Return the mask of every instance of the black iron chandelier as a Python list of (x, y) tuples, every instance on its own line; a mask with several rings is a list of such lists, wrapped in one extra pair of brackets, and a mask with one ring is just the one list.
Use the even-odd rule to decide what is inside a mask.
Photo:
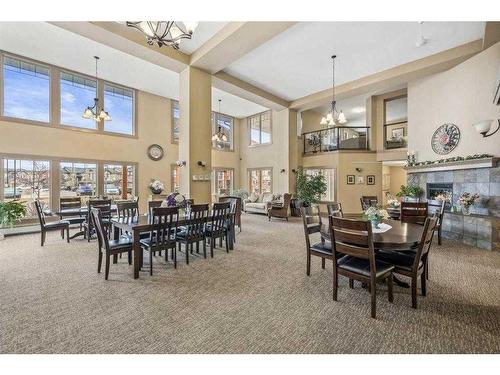
[[(220, 143), (227, 142), (228, 138), (224, 131), (222, 130), (222, 126), (220, 125), (218, 126), (218, 130), (212, 137), (212, 141), (217, 142), (217, 147), (221, 147)], [(219, 112), (215, 115), (215, 120), (218, 125), (218, 120), (220, 113), (220, 111), (221, 99), (218, 100), (219, 104)]]
[[(102, 120), (107, 121), (111, 121), (112, 119), (108, 112), (105, 111), (103, 107), (99, 107), (99, 100), (97, 92), (94, 101), (94, 106), (88, 106), (84, 111), (82, 117), (85, 119), (91, 119), (95, 121), (100, 121)], [(95, 63), (95, 69), (96, 73), (95, 78), (96, 78), (96, 84), (98, 80), (98, 73), (97, 68), (99, 57), (94, 55)]]
[(146, 35), (147, 42), (150, 46), (156, 44), (159, 48), (165, 45), (173, 47), (175, 49), (179, 49), (180, 41), (182, 39), (191, 39), (194, 32), (199, 22), (190, 22), (184, 21), (181, 23), (174, 21), (127, 21), (126, 25), (134, 28)]
[(340, 124), (346, 124), (347, 120), (341, 109), (339, 113), (336, 107), (335, 92), (335, 61), (336, 55), (332, 55), (332, 95), (331, 108), (330, 112), (325, 116), (327, 117), (322, 117), (320, 124), (328, 126), (328, 127), (335, 126), (337, 122)]

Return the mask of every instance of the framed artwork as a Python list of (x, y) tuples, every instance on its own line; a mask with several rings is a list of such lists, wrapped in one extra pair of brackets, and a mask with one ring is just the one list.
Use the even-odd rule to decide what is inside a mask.
[(357, 184), (363, 184), (365, 183), (364, 178), (364, 176), (357, 176), (356, 179)]
[(347, 183), (348, 185), (352, 185), (355, 184), (355, 176), (353, 175), (347, 175)]
[(375, 176), (373, 175), (368, 175), (367, 178), (367, 185), (375, 185)]
[(402, 127), (398, 128), (392, 129), (392, 134), (391, 132), (392, 139), (396, 139), (400, 140), (403, 139), (404, 135), (404, 127)]

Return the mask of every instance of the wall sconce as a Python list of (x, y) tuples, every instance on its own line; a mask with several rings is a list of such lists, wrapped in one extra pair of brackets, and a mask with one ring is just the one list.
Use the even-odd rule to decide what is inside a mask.
[(497, 132), (500, 128), (500, 119), (497, 120), (498, 124), (497, 127), (495, 131), (489, 134), (487, 134), (490, 130), (491, 129), (491, 125), (494, 120), (486, 120), (473, 124), (473, 126), (477, 132), (481, 134), (483, 137), (487, 137), (491, 136)]
[(291, 173), (297, 173), (297, 170), (295, 169), (290, 170), (293, 172)]
[(176, 163), (176, 164), (178, 167), (182, 167), (186, 166), (186, 161), (177, 160)]
[(362, 172), (362, 168), (357, 167), (357, 168), (354, 169), (359, 173), (360, 172)]
[(280, 172), (281, 173), (285, 173), (285, 169), (281, 169)]
[(207, 165), (205, 161), (199, 161), (198, 160), (197, 165), (204, 168)]

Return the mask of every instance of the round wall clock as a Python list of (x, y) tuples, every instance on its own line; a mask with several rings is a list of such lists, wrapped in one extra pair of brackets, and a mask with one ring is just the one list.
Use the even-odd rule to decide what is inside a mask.
[(456, 125), (452, 124), (443, 124), (435, 131), (431, 139), (431, 144), (433, 151), (437, 153), (442, 155), (450, 153), (458, 144), (460, 139), (460, 130)]
[(150, 159), (156, 161), (161, 160), (164, 154), (163, 148), (160, 145), (156, 144), (151, 144), (153, 145), (149, 146), (147, 153)]

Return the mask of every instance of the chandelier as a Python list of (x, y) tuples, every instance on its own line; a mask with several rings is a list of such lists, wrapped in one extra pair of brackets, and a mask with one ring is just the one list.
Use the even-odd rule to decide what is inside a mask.
[(184, 21), (181, 23), (174, 21), (126, 21), (126, 25), (134, 28), (142, 32), (146, 36), (147, 42), (150, 46), (156, 44), (159, 48), (165, 45), (173, 47), (175, 49), (179, 49), (180, 41), (182, 39), (191, 39), (194, 32), (199, 22), (188, 22)]
[(336, 107), (335, 92), (335, 61), (336, 55), (332, 55), (332, 95), (331, 108), (330, 112), (326, 116), (321, 118), (320, 124), (325, 125), (329, 127), (331, 126), (335, 126), (337, 122), (340, 124), (346, 124), (347, 120), (341, 109), (339, 113)]
[[(85, 119), (91, 119), (95, 121), (102, 121), (100, 120), (108, 121), (112, 121), (111, 117), (108, 112), (105, 111), (103, 107), (99, 107), (99, 100), (97, 92), (94, 101), (94, 106), (88, 106), (84, 111), (82, 117)], [(96, 84), (98, 80), (97, 68), (99, 57), (94, 55), (96, 67), (96, 75), (95, 73)]]
[[(220, 143), (226, 142), (228, 141), (228, 137), (227, 136), (222, 129), (222, 126), (220, 125), (218, 126), (218, 130), (212, 137), (212, 141), (217, 142), (219, 148), (220, 145), (221, 147)], [(215, 119), (217, 124), (218, 124), (218, 119), (220, 112), (221, 99), (218, 100), (219, 105), (219, 109)]]

